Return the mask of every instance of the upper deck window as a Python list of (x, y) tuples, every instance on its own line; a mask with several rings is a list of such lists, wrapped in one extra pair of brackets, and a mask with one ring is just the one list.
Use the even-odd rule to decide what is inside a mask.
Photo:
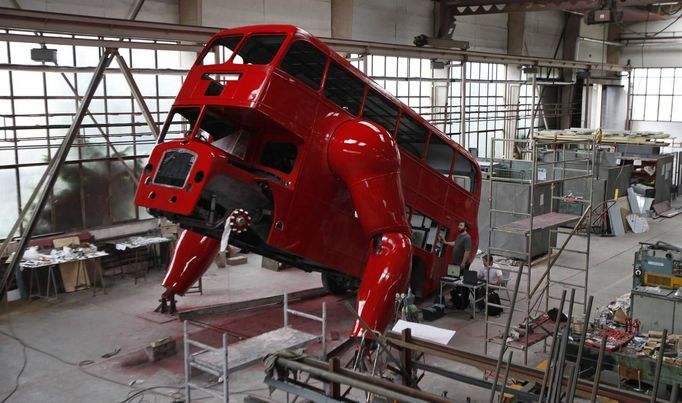
[(165, 123), (159, 138), (159, 143), (166, 141), (180, 139), (185, 137), (191, 134), (193, 130), (199, 115), (200, 109), (196, 107), (188, 107), (184, 108), (176, 108), (171, 111)]
[(394, 133), (397, 121), (398, 113), (398, 108), (392, 103), (387, 100), (376, 91), (374, 90), (370, 90), (366, 98), (362, 116), (382, 126), (390, 133)]
[(285, 35), (279, 34), (277, 35), (253, 35), (247, 38), (243, 44), (239, 48), (232, 61), (235, 64), (251, 64), (262, 65), (270, 63), (274, 58), (286, 37)]
[(424, 155), (425, 148), (429, 132), (429, 129), (407, 115), (403, 115), (400, 120), (400, 123), (396, 140), (399, 146), (400, 146), (406, 151), (416, 156), (421, 159)]
[(319, 89), (321, 84), (326, 63), (326, 56), (311, 44), (304, 41), (296, 41), (291, 46), (281, 62), (281, 69), (302, 82), (311, 88), (315, 90)]
[(243, 37), (241, 34), (237, 36), (229, 36), (215, 39), (210, 45), (207, 52), (206, 52), (201, 60), (201, 65), (207, 65), (222, 64), (227, 62), (233, 54), (235, 49)]
[(364, 84), (344, 68), (335, 63), (331, 63), (327, 75), (324, 91), (324, 95), (330, 100), (353, 115), (358, 115), (362, 101), (364, 90)]
[(450, 172), (453, 156), (453, 148), (442, 139), (433, 133), (430, 138), (428, 151), (427, 153), (426, 160), (427, 164), (439, 172), (447, 176)]
[(452, 177), (453, 181), (468, 192), (472, 192), (475, 190), (476, 170), (474, 163), (457, 152), (455, 159), (455, 163)]

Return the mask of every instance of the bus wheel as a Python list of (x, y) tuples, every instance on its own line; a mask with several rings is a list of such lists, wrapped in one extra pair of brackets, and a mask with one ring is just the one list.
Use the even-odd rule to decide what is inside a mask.
[(345, 279), (341, 276), (329, 273), (322, 273), (321, 277), (324, 288), (329, 292), (334, 295), (343, 295), (347, 290), (347, 285)]

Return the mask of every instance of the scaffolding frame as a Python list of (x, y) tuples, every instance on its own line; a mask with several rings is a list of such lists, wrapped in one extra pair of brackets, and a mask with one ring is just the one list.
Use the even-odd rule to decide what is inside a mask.
[[(491, 328), (505, 327), (505, 323), (495, 322), (488, 314), (488, 307), (500, 307), (509, 315), (522, 315), (521, 327), (525, 328), (521, 346), (504, 341), (505, 346), (523, 349), (524, 364), (528, 364), (528, 347), (542, 340), (546, 350), (548, 333), (543, 339), (532, 340), (528, 328), (544, 302), (545, 313), (550, 309), (550, 301), (561, 300), (554, 294), (565, 289), (575, 289), (583, 294), (576, 298), (576, 304), (582, 305), (586, 310), (591, 229), (594, 187), (596, 148), (595, 140), (558, 141), (531, 139), (493, 139), (489, 174), (489, 222), (488, 255), (510, 257), (518, 263), (518, 267), (506, 267), (501, 270), (517, 276), (525, 276), (518, 289), (510, 288), (514, 282), (510, 281), (503, 285), (488, 284), (486, 289), (485, 336), (484, 353), (488, 355), (489, 343), (498, 341), (491, 335)], [(495, 168), (495, 153), (496, 143), (501, 143), (504, 150), (514, 149), (532, 163), (529, 178), (517, 179), (497, 176)], [(495, 184), (499, 182), (524, 184), (528, 186), (528, 199), (527, 210), (512, 211), (496, 208)], [(515, 258), (510, 254), (519, 252), (497, 247), (495, 235), (502, 233), (525, 236), (524, 258)], [(534, 260), (533, 233), (540, 230), (549, 231), (547, 256)], [(566, 181), (587, 180), (586, 193), (583, 198), (568, 198), (563, 194)], [(549, 212), (537, 214), (535, 200), (536, 187), (549, 185)], [(501, 290), (518, 292), (521, 297), (516, 303), (491, 303), (488, 297), (489, 292)], [(584, 264), (576, 267), (560, 264), (559, 258), (563, 252), (584, 256)], [(572, 271), (575, 281), (570, 283), (549, 275), (555, 267)], [(580, 215), (558, 213), (561, 202), (569, 202), (580, 206)], [(545, 272), (539, 277), (533, 275), (533, 269), (538, 267), (542, 258), (546, 261)], [(574, 236), (585, 223), (587, 227), (584, 236), (584, 242), (576, 242)], [(503, 216), (525, 217), (514, 221), (498, 224)], [(539, 154), (547, 150), (551, 161), (539, 161)], [(551, 167), (551, 173), (541, 177), (538, 171), (544, 167)], [(553, 246), (553, 237), (563, 238), (561, 246)], [(497, 162), (511, 160), (498, 157)], [(575, 222), (569, 230), (564, 227)], [(574, 149), (583, 149), (576, 152), (574, 157)], [(574, 168), (575, 164), (579, 164), (579, 168)]]

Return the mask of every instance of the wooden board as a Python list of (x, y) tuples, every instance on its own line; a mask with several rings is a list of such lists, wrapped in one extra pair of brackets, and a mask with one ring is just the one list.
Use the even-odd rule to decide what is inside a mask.
[[(65, 292), (72, 292), (78, 289), (89, 287), (90, 285), (89, 277), (83, 261), (73, 262), (63, 263), (59, 265), (63, 286)], [(80, 240), (78, 236), (69, 237), (54, 239), (53, 244), (54, 248), (59, 249), (71, 245), (80, 245)]]

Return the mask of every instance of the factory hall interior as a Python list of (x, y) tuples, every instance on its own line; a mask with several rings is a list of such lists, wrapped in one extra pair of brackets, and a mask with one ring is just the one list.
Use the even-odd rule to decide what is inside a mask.
[(679, 402), (682, 389), (682, 73), (682, 0), (0, 0), (0, 225), (0, 403), (41, 402), (167, 403), (220, 402), (278, 403), (613, 402)]

